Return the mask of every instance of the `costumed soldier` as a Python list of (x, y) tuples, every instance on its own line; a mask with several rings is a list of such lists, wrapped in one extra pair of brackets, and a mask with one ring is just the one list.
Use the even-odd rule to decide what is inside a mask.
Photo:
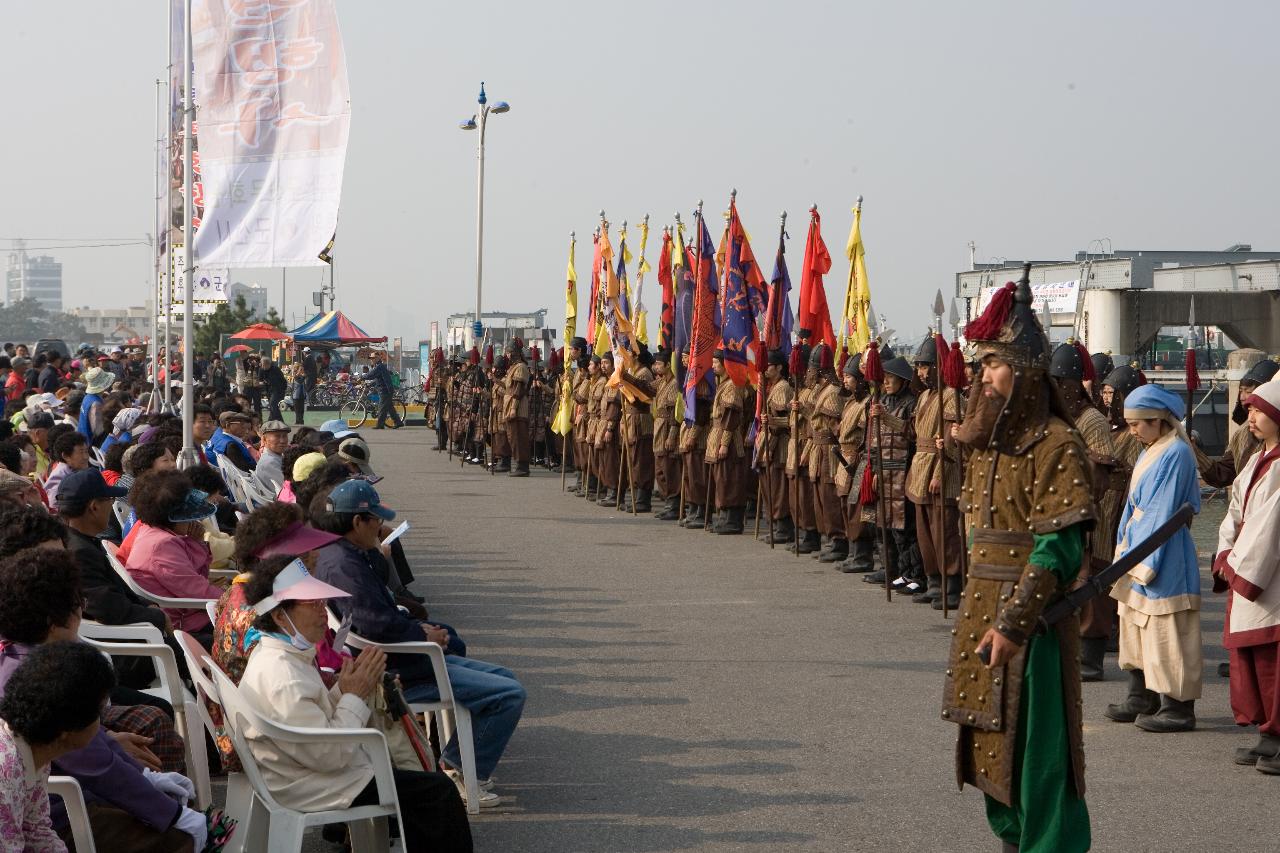
[(790, 514), (789, 493), (785, 471), (786, 451), (790, 436), (790, 405), (795, 395), (790, 382), (786, 357), (781, 350), (769, 350), (765, 377), (768, 387), (764, 405), (763, 426), (757, 433), (756, 455), (763, 482), (762, 493), (765, 503), (765, 516), (769, 521), (769, 542), (777, 544), (793, 542), (795, 533)]
[(1108, 377), (1115, 368), (1111, 351), (1091, 354), (1090, 359), (1093, 369), (1094, 381), (1087, 383), (1087, 387), (1094, 405), (1102, 414), (1107, 415), (1107, 410), (1103, 403), (1101, 394), (1103, 381)]
[(869, 387), (860, 371), (862, 353), (856, 353), (848, 358), (841, 372), (841, 379), (848, 395), (841, 416), (837, 438), (846, 466), (838, 469), (836, 476), (836, 492), (842, 507), (849, 556), (836, 567), (843, 573), (870, 573), (874, 567), (874, 526), (863, 524), (857, 505), (861, 483), (859, 466), (866, 465), (865, 442), (867, 415), (870, 402)]
[(437, 437), (435, 450), (445, 450), (448, 437), (448, 393), (454, 368), (446, 365), (442, 348), (437, 348), (433, 353), (433, 369), (428, 380), (430, 389), (431, 411), (431, 423)]
[(1242, 471), (1249, 458), (1257, 451), (1261, 443), (1246, 426), (1248, 415), (1244, 400), (1261, 385), (1273, 379), (1280, 365), (1268, 358), (1253, 364), (1239, 382), (1237, 400), (1230, 417), (1237, 427), (1229, 439), (1226, 453), (1216, 459), (1211, 459), (1204, 454), (1197, 443), (1193, 441), (1193, 448), (1201, 478), (1209, 485), (1219, 488), (1231, 487), (1238, 471)]
[[(1077, 587), (1096, 571), (1100, 571), (1109, 565), (1114, 549), (1114, 539), (1107, 539), (1108, 531), (1114, 530), (1127, 489), (1129, 468), (1115, 457), (1110, 425), (1104, 415), (1096, 409), (1086, 385), (1095, 380), (1095, 364), (1082, 344), (1070, 340), (1058, 346), (1051, 356), (1049, 372), (1063, 400), (1065, 408), (1085, 444), (1093, 468), (1094, 498), (1097, 514), (1096, 524), (1087, 537), (1084, 562), (1078, 577)], [(1081, 634), (1081, 678), (1086, 682), (1103, 681), (1105, 652), (1116, 627), (1116, 603), (1109, 596), (1098, 596), (1084, 602), (1079, 614)]]
[(656, 380), (653, 404), (653, 451), (655, 463), (655, 484), (660, 497), (666, 502), (663, 510), (654, 517), (659, 520), (666, 521), (679, 520), (680, 483), (681, 473), (679, 446), (680, 424), (677, 414), (679, 391), (676, 380), (671, 371), (671, 352), (660, 347), (652, 369)]
[(605, 352), (601, 357), (596, 386), (598, 417), (595, 446), (601, 479), (605, 490), (598, 503), (602, 506), (617, 508), (620, 504), (620, 493), (627, 485), (621, 471), (622, 460), (620, 456), (621, 438), (619, 429), (622, 415), (622, 395), (619, 389), (611, 386), (608, 381), (614, 370), (613, 352)]
[[(884, 363), (884, 389), (878, 401), (871, 404), (867, 438), (871, 460), (879, 460), (874, 466), (876, 503), (863, 505), (863, 521), (878, 524), (883, 523), (887, 553), (881, 570), (863, 576), (864, 581), (879, 585), (884, 583), (886, 571), (894, 579), (891, 584), (895, 591), (913, 595), (924, 590), (924, 579), (915, 527), (915, 514), (906, 493), (907, 475), (914, 446), (914, 418), (916, 396), (911, 385), (914, 373), (904, 357), (894, 357)], [(883, 520), (877, 516), (882, 509)]]
[[(711, 389), (705, 378), (700, 379), (695, 389), (695, 406), (692, 414), (687, 408), (680, 429), (679, 446), (681, 458), (683, 499), (685, 506), (685, 519), (681, 522), (684, 527), (691, 529), (704, 527), (706, 522), (705, 514), (708, 497), (707, 469), (704, 461), (707, 444), (707, 436), (711, 413)], [(688, 369), (688, 351), (681, 354), (684, 365)]]
[[(793, 347), (790, 368), (797, 390), (790, 406), (793, 418), (786, 467), (795, 535), (795, 550), (799, 555), (819, 551), (821, 543), (816, 521), (813, 494), (807, 461), (809, 446), (809, 424), (818, 368), (814, 361), (814, 352), (804, 342), (809, 336), (808, 330), (802, 329), (799, 335), (800, 342)], [(820, 365), (821, 352), (817, 350), (817, 357)]]
[[(1103, 404), (1106, 408), (1103, 414), (1107, 416), (1111, 426), (1112, 442), (1115, 455), (1125, 466), (1132, 468), (1142, 450), (1141, 446), (1131, 433), (1123, 415), (1125, 398), (1136, 389), (1146, 384), (1146, 380), (1135, 362), (1130, 365), (1122, 365), (1114, 369), (1105, 379), (1101, 393)], [(1109, 540), (1115, 542), (1114, 530)]]
[(550, 433), (548, 429), (549, 418), (555, 410), (555, 392), (558, 387), (549, 376), (549, 371), (555, 367), (556, 351), (552, 349), (547, 365), (543, 364), (538, 346), (531, 346), (529, 364), (531, 375), (531, 382), (529, 390), (530, 407), (529, 428), (530, 454), (530, 464), (551, 467)]
[[(985, 793), (987, 822), (1008, 850), (1072, 853), (1090, 848), (1090, 824), (1085, 799), (1078, 655), (1079, 628), (1070, 616), (1040, 635), (1034, 631), (1041, 611), (1072, 584), (1083, 560), (1085, 537), (1095, 516), (1086, 451), (1046, 373), (1049, 362), (1048, 343), (1033, 310), (1026, 274), (1020, 284), (1008, 283), (994, 295), (983, 315), (966, 327), (965, 337), (977, 345), (983, 364), (982, 385), (997, 413), (988, 441), (973, 451), (962, 488), (961, 508), (971, 519), (968, 577), (955, 627), (945, 683), (942, 717), (958, 725), (957, 782), (975, 786)], [(987, 665), (978, 653), (990, 654)]]
[(485, 462), (487, 437), (486, 433), (488, 426), (492, 402), (487, 368), (492, 369), (493, 357), (492, 345), (486, 348), (484, 362), (477, 362), (472, 372), (472, 383), (474, 390), (474, 400), (468, 423), (468, 434), (472, 449), (472, 464), (481, 464)]
[(588, 492), (588, 448), (587, 443), (589, 391), (592, 372), (591, 361), (587, 351), (587, 341), (581, 337), (574, 337), (570, 343), (568, 361), (573, 364), (570, 392), (573, 407), (570, 436), (573, 463), (577, 478), (572, 493), (581, 497)]
[(833, 453), (845, 401), (842, 385), (837, 383), (834, 371), (833, 352), (825, 344), (819, 343), (811, 352), (811, 364), (817, 360), (816, 382), (812, 387), (812, 406), (809, 421), (809, 453), (807, 461), (813, 495), (815, 519), (819, 534), (826, 539), (818, 555), (819, 562), (838, 564), (848, 557), (848, 540), (845, 535), (844, 515), (836, 487), (836, 476), (839, 466)]
[[(947, 610), (955, 609), (959, 605), (961, 547), (959, 512), (957, 506), (962, 476), (959, 449), (950, 437), (950, 425), (959, 422), (961, 414), (957, 391), (943, 386), (940, 401), (937, 385), (939, 367), (935, 338), (929, 334), (922, 343), (914, 359), (916, 377), (925, 389), (917, 396), (914, 417), (915, 452), (910, 464), (906, 487), (907, 498), (913, 503), (917, 538), (926, 579), (926, 589), (913, 595), (912, 602), (936, 605), (935, 609), (943, 609), (943, 577), (947, 578), (945, 593)], [(939, 405), (943, 408), (939, 433)]]
[(504, 399), (502, 413), (502, 429), (507, 440), (509, 460), (505, 465), (512, 477), (528, 477), (531, 448), (530, 423), (530, 390), (532, 375), (524, 357), (523, 342), (519, 337), (515, 337), (507, 344), (507, 356), (509, 365), (505, 373)]
[[(651, 403), (638, 398), (634, 400), (624, 394), (622, 405), (622, 436), (628, 461), (627, 469), (634, 492), (629, 487), (623, 497), (624, 510), (645, 513), (651, 512), (651, 502), (655, 473), (655, 463), (653, 445), (654, 420), (651, 411)], [(634, 374), (624, 371), (624, 378), (630, 387), (651, 400), (654, 393), (653, 354), (642, 344), (637, 357), (638, 368)]]
[(712, 365), (717, 385), (711, 407), (704, 461), (712, 470), (713, 497), (716, 514), (711, 530), (717, 534), (742, 534), (744, 527), (744, 508), (746, 503), (743, 460), (745, 455), (741, 426), (744, 418), (744, 399), (742, 390), (729, 376), (723, 364), (724, 350), (716, 350), (713, 356)]
[[(508, 357), (504, 355), (499, 357), (493, 367), (490, 392), (491, 400), (487, 429), (492, 457), (493, 469), (495, 473), (510, 473), (512, 469), (512, 457), (513, 449), (506, 427), (507, 397), (506, 376), (508, 369)], [(527, 417), (525, 423), (527, 429)]]
[(602, 494), (598, 455), (596, 451), (596, 440), (600, 422), (599, 413), (600, 363), (600, 357), (592, 353), (589, 357), (588, 370), (588, 379), (584, 391), (586, 400), (585, 408), (583, 438), (584, 446), (583, 457), (590, 471), (588, 487), (581, 496), (586, 497), (590, 500), (598, 500)]

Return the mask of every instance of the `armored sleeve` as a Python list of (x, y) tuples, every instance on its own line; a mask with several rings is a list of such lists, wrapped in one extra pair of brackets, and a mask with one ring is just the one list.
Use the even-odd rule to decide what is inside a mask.
[(1034, 631), (1036, 623), (1054, 591), (1074, 581), (1083, 560), (1084, 547), (1083, 526), (1077, 523), (1061, 531), (1035, 535), (1032, 552), (1017, 584), (995, 619), (995, 630), (1014, 643), (1023, 646)]
[(1033, 447), (1030, 455), (1035, 474), (1033, 483), (1030, 487), (1033, 501), (1027, 523), (1032, 533), (1041, 534), (1064, 530), (1075, 524), (1095, 521), (1096, 512), (1092, 499), (1092, 471), (1082, 442), (1074, 431), (1054, 429)]

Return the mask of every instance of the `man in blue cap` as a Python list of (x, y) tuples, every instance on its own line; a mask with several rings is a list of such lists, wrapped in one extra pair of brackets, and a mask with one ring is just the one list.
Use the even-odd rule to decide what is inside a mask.
[[(386, 584), (392, 570), (379, 548), (382, 523), (394, 519), (395, 511), (382, 505), (377, 491), (367, 480), (350, 480), (336, 486), (325, 499), (323, 511), (312, 508), (312, 518), (318, 528), (344, 537), (320, 550), (314, 576), (350, 594), (349, 598), (335, 600), (330, 604), (344, 616), (351, 615), (351, 629), (364, 638), (379, 644), (429, 641), (451, 650), (451, 639), (446, 628), (416, 620), (398, 608)], [(471, 711), (474, 736), (475, 762), (481, 807), (497, 806), (502, 800), (490, 790), (490, 777), (518, 723), (525, 702), (525, 691), (511, 671), (493, 664), (448, 653), (446, 666), (455, 700)], [(409, 703), (439, 700), (439, 691), (429, 659), (420, 654), (388, 654), (387, 669), (399, 673)], [(452, 776), (466, 798), (461, 776), (461, 762), (456, 736), (441, 751), (441, 769)]]

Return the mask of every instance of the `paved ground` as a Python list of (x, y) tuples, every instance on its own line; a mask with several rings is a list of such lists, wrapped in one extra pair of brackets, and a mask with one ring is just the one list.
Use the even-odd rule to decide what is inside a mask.
[[(495, 776), (509, 803), (472, 821), (479, 851), (998, 850), (984, 823), (979, 793), (955, 790), (951, 758), (954, 730), (937, 714), (949, 628), (938, 613), (900, 600), (887, 605), (883, 592), (820, 565), (739, 537), (718, 537), (609, 511), (561, 493), (558, 476), (543, 471), (524, 481), (461, 467), (430, 449), (434, 435), (413, 429), (368, 433), (385, 500), (413, 523), (405, 541), (433, 615), (460, 628), (474, 657), (502, 662), (517, 672), (530, 692), (526, 716)], [(1253, 739), (1231, 722), (1225, 681), (1209, 674), (1196, 733), (1159, 736), (1104, 720), (1101, 711), (1125, 691), (1111, 656), (1107, 682), (1084, 686), (1089, 795), (1097, 851), (1277, 850), (1271, 813), (1280, 794), (1280, 780), (1230, 764), (1230, 750)], [(1224, 657), (1219, 641), (1223, 609), (1215, 599), (1204, 614), (1208, 670)]]

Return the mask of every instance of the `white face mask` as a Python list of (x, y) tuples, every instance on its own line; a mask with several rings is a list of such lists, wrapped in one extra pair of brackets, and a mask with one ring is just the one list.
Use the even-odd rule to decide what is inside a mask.
[(290, 643), (297, 649), (301, 651), (308, 651), (314, 648), (314, 644), (303, 636), (297, 629), (287, 611), (281, 611), (288, 622), (292, 633), (289, 634)]

